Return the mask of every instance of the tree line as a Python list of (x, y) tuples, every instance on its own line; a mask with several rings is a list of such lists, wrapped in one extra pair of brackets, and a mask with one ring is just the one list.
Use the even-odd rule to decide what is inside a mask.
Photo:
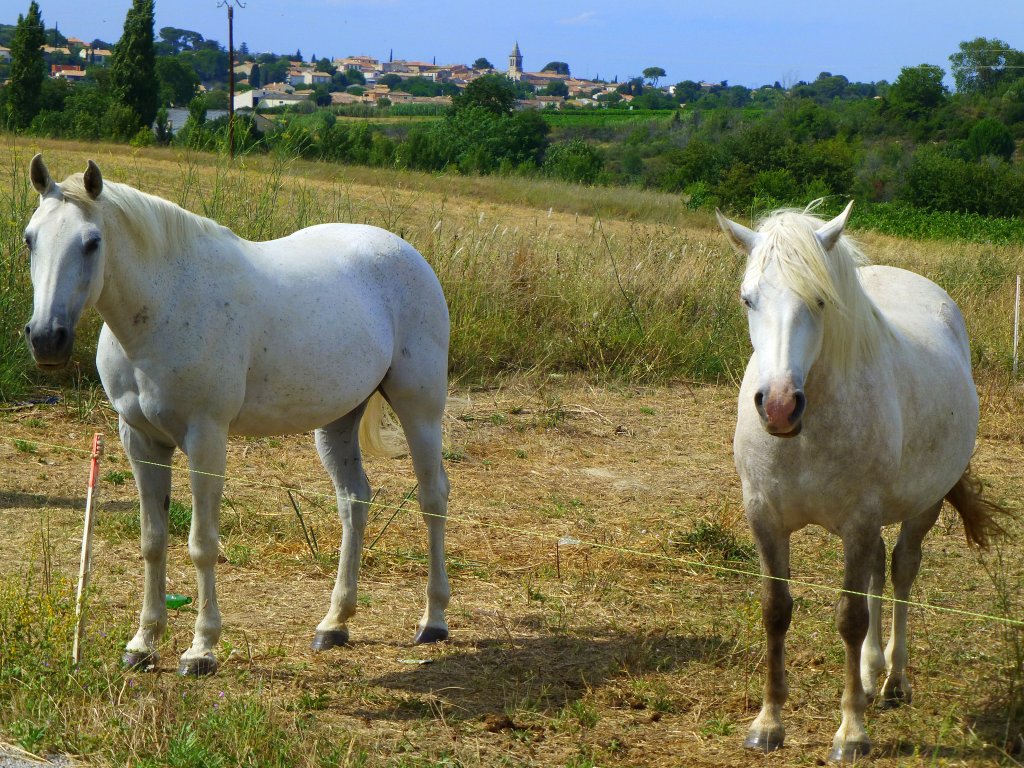
[[(329, 90), (362, 90), (361, 73), (337, 70), (327, 59), (313, 59), (316, 69), (330, 75), (330, 85), (318, 86), (307, 106), (284, 109), (264, 136), (251, 116), (240, 119), (236, 132), (241, 151), (277, 151), (326, 161), (403, 167), (428, 171), (544, 175), (584, 184), (636, 185), (678, 194), (687, 205), (747, 209), (757, 205), (798, 204), (820, 196), (855, 197), (864, 202), (895, 202), (933, 211), (963, 211), (991, 216), (1018, 216), (1024, 208), (1024, 176), (1016, 145), (1024, 134), (1024, 54), (1000, 39), (978, 38), (961, 43), (949, 60), (955, 92), (944, 85), (946, 71), (933, 63), (904, 67), (894, 82), (859, 83), (829, 72), (786, 87), (777, 82), (755, 89), (685, 80), (666, 90), (656, 86), (666, 71), (653, 66), (603, 96), (607, 110), (573, 110), (570, 100), (556, 113), (518, 110), (515, 101), (530, 95), (528, 87), (496, 73), (474, 80), (464, 90), (420, 78), (383, 77), (382, 82), (418, 95), (451, 95), (453, 106), (438, 119), (405, 124), (339, 121), (335, 109), (315, 109), (330, 102)], [(153, 0), (133, 0), (109, 67), (90, 67), (88, 82), (73, 85), (47, 76), (41, 45), (60, 43), (59, 32), (46, 29), (36, 0), (13, 29), (0, 26), (0, 42), (10, 34), (9, 85), (0, 90), (0, 117), (8, 128), (43, 136), (128, 141), (137, 144), (172, 142), (214, 151), (225, 148), (226, 120), (207, 120), (208, 109), (226, 106), (221, 90), (200, 94), (198, 86), (226, 81), (230, 62), (222, 45), (191, 30), (168, 27), (153, 35)], [(243, 43), (238, 55), (253, 65), (243, 88), (283, 79), (295, 55), (250, 54)], [(165, 108), (171, 104), (189, 105), (189, 120), (174, 137), (170, 133)], [(569, 73), (567, 62), (551, 62), (548, 71)], [(387, 113), (382, 109), (362, 107), (364, 115)]]

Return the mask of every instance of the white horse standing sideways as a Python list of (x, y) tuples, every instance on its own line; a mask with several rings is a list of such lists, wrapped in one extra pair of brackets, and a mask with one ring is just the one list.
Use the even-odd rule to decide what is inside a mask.
[(370, 488), (361, 463), (360, 438), (366, 448), (380, 447), (381, 394), (391, 404), (403, 427), (419, 484), (418, 497), (429, 536), (427, 606), (415, 637), (417, 642), (440, 641), (449, 635), (444, 613), (451, 595), (444, 560), (444, 533), (449, 485), (442, 464), (442, 416), (447, 393), (448, 311), (437, 277), (419, 253), (399, 237), (375, 227), (346, 224), (317, 225), (275, 241), (249, 242), (214, 222), (122, 184), (104, 183), (99, 168), (90, 160), (86, 171), (56, 184), (39, 155), (30, 164), (30, 178), (41, 198), (24, 234), (30, 253), (35, 308), (24, 334), (37, 364), (44, 369), (66, 365), (82, 313), (94, 305), (104, 321), (96, 361), (105, 391), (119, 415), (120, 434), (140, 492), (144, 591), (139, 630), (127, 645), (124, 660), (131, 667), (153, 666), (167, 623), (165, 592), (172, 454), (177, 447), (188, 456), (193, 503), (188, 549), (197, 572), (198, 594), (194, 641), (181, 658), (179, 672), (190, 676), (216, 672), (214, 650), (222, 630), (214, 573), (218, 552), (218, 519), (229, 434), (262, 436), (315, 430), (316, 449), (335, 486), (343, 530), (337, 578), (328, 613), (317, 627), (312, 648), (322, 651), (348, 642), (347, 621), (355, 614), (357, 581)]
[(829, 759), (850, 762), (871, 750), (863, 717), (868, 699), (876, 696), (879, 674), (887, 672), (881, 691), (883, 706), (909, 702), (911, 691), (907, 676), (907, 603), (894, 603), (892, 633), (883, 656), (879, 604), (885, 578), (886, 550), (880, 534), (882, 525), (902, 524), (892, 555), (892, 577), (896, 601), (907, 601), (920, 564), (922, 539), (935, 522), (945, 498), (960, 512), (969, 542), (984, 546), (1001, 528), (995, 518), (1000, 508), (980, 497), (980, 483), (968, 472), (979, 420), (979, 403), (972, 377), (968, 340), (962, 314), (945, 291), (920, 275), (892, 267), (866, 265), (860, 250), (842, 234), (853, 203), (829, 223), (808, 213), (785, 210), (767, 216), (755, 232), (718, 214), (719, 223), (733, 245), (748, 255), (740, 296), (746, 308), (753, 351), (740, 390), (733, 456), (742, 482), (745, 510), (761, 560), (763, 622), (767, 637), (767, 675), (762, 709), (748, 731), (745, 746), (769, 752), (782, 746), (785, 734), (780, 714), (787, 696), (783, 645), (793, 609), (789, 586), (790, 535), (811, 522), (841, 537), (844, 551), (844, 590), (837, 604), (837, 627), (845, 645), (846, 661), (841, 723)]

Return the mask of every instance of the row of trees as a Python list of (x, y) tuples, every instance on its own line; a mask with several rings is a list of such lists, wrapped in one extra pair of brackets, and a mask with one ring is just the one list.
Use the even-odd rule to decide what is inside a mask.
[[(67, 121), (63, 114), (69, 102), (80, 107), (67, 127), (73, 131), (76, 126), (74, 120), (84, 115), (92, 116), (103, 129), (100, 135), (111, 138), (126, 139), (149, 131), (157, 118), (161, 94), (158, 84), (153, 30), (154, 20), (153, 0), (134, 0), (126, 16), (123, 34), (114, 48), (111, 63), (90, 89), (81, 94), (73, 93), (66, 82), (60, 83), (49, 79), (42, 47), (46, 41), (46, 31), (38, 3), (31, 0), (27, 14), (19, 16), (12, 38), (10, 79), (8, 85), (0, 90), (0, 114), (6, 124), (16, 129), (27, 129), (39, 120), (42, 128)], [(99, 138), (89, 126), (81, 125), (82, 133), (91, 138)]]
[[(241, 126), (240, 141), (246, 151), (271, 150), (332, 161), (475, 173), (545, 174), (581, 183), (634, 184), (681, 194), (691, 205), (714, 204), (744, 208), (758, 200), (793, 204), (827, 194), (879, 201), (898, 200), (932, 210), (964, 210), (1006, 217), (1024, 211), (1024, 173), (1015, 161), (1017, 140), (1024, 136), (1024, 55), (999, 39), (979, 38), (962, 43), (950, 59), (956, 93), (946, 88), (943, 68), (927, 64), (904, 68), (895, 82), (858, 83), (828, 72), (785, 89), (780, 83), (752, 90), (723, 83), (711, 86), (687, 80), (677, 84), (672, 95), (655, 87), (665, 70), (653, 66), (618, 87), (618, 98), (630, 96), (633, 109), (666, 109), (665, 117), (613, 125), (600, 120), (552, 121), (537, 112), (515, 110), (516, 100), (526, 95), (523, 85), (496, 74), (476, 79), (463, 91), (420, 78), (381, 80), (419, 95), (451, 94), (454, 106), (439, 120), (400, 125), (347, 127), (329, 113), (281, 116), (276, 132), (262, 137), (250, 120)], [(12, 31), (11, 84), (0, 91), (0, 113), (9, 126), (43, 135), (152, 142), (172, 140), (161, 104), (192, 101), (200, 78), (218, 77), (228, 70), (227, 56), (219, 44), (188, 30), (166, 27), (153, 39), (153, 0), (134, 0), (109, 68), (93, 70), (91, 82), (74, 86), (47, 78), (40, 48), (48, 36), (36, 0)], [(190, 119), (175, 141), (214, 150), (223, 143), (224, 121), (205, 121), (214, 96), (193, 101)], [(280, 76), (292, 57), (264, 54), (254, 57), (250, 84)], [(338, 71), (323, 58), (316, 67), (332, 76), (332, 87), (358, 87), (358, 75)], [(569, 72), (566, 62), (550, 62), (549, 70)]]

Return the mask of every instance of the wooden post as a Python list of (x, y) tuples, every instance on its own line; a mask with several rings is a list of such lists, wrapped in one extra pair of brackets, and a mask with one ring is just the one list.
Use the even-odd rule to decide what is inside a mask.
[(77, 666), (80, 661), (84, 625), (84, 602), (90, 568), (93, 515), (96, 485), (98, 481), (99, 461), (103, 448), (103, 438), (101, 433), (95, 433), (93, 437), (89, 477), (86, 500), (79, 575), (76, 599), (76, 621), (72, 654), (73, 663)]

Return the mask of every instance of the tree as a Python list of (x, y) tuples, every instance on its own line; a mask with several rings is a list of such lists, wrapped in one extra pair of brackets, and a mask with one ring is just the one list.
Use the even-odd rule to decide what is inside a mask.
[(647, 79), (653, 87), (657, 87), (657, 84), (660, 79), (666, 76), (666, 71), (660, 67), (649, 67), (642, 70), (643, 77)]
[(40, 110), (40, 96), (46, 75), (45, 63), (42, 50), (44, 43), (44, 27), (38, 4), (32, 0), (26, 17), (19, 15), (11, 46), (10, 83), (8, 87), (8, 106), (9, 118), (16, 128), (26, 128)]
[(973, 158), (978, 159), (987, 156), (995, 156), (1009, 161), (1015, 150), (1015, 143), (1009, 128), (1000, 121), (993, 118), (984, 118), (972, 127), (966, 141), (967, 148)]
[(252, 88), (259, 88), (261, 85), (261, 71), (259, 63), (254, 63), (250, 72), (249, 79), (249, 83)]
[(204, 36), (196, 31), (167, 26), (159, 29), (160, 45), (165, 54), (176, 54), (186, 50), (194, 50), (200, 48), (205, 41)]
[(564, 80), (554, 80), (548, 84), (539, 92), (544, 95), (566, 97), (569, 95), (568, 86)]
[(159, 87), (157, 78), (153, 27), (154, 21), (154, 0), (133, 0), (133, 4), (127, 13), (122, 37), (114, 47), (111, 66), (111, 86), (114, 97), (135, 111), (143, 127), (151, 126), (155, 118), (159, 103)]
[(979, 37), (973, 40), (960, 43), (958, 52), (950, 56), (951, 70), (957, 91), (966, 94), (995, 94), (1000, 86), (1008, 83), (1019, 75), (1019, 67), (1024, 64), (1024, 53), (1014, 49), (1000, 39)]
[(486, 69), (494, 69), (493, 65), (488, 59), (484, 57), (480, 57), (475, 60), (472, 65), (473, 69), (481, 70)]
[(570, 69), (568, 63), (559, 61), (551, 61), (540, 70), (543, 72), (551, 72), (569, 77), (570, 75)]
[(505, 76), (498, 74), (490, 74), (477, 78), (468, 84), (462, 94), (453, 98), (453, 107), (456, 112), (468, 107), (477, 106), (497, 115), (508, 115), (512, 113), (516, 100), (516, 93), (514, 85)]
[(675, 94), (676, 100), (680, 103), (689, 104), (695, 102), (701, 98), (703, 92), (699, 83), (691, 80), (685, 80), (676, 84), (675, 89)]
[(941, 105), (947, 98), (947, 89), (943, 82), (945, 71), (936, 65), (923, 64), (915, 67), (904, 67), (899, 76), (888, 91), (889, 103), (907, 119), (918, 119)]
[(178, 57), (174, 56), (157, 58), (155, 68), (159, 86), (159, 103), (166, 105), (170, 104), (182, 106), (189, 104), (195, 95), (199, 84), (199, 79), (194, 70)]

